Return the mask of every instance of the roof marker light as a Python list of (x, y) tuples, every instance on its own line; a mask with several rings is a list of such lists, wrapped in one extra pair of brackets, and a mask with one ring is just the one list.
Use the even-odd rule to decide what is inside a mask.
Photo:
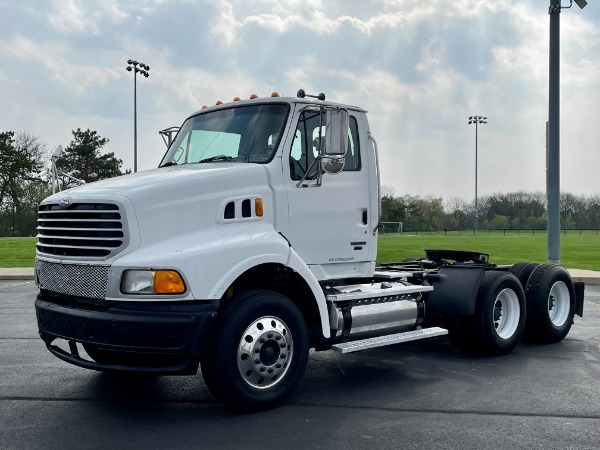
[(220, 101), (217, 101), (215, 105), (222, 105), (223, 103), (223, 102), (219, 100)]
[(275, 92), (272, 92), (271, 97), (280, 97), (279, 93)]
[(238, 96), (234, 97), (233, 101), (235, 102), (240, 101), (241, 101), (240, 97), (236, 97)]
[(203, 105), (201, 108), (201, 109), (205, 109), (209, 107), (206, 105)]
[(256, 99), (259, 97), (255, 94), (251, 94), (250, 97), (250, 99)]

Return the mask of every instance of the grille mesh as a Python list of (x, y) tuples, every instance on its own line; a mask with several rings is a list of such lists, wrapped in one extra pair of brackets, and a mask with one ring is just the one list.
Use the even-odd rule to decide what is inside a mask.
[(108, 280), (109, 266), (96, 266), (52, 263), (44, 261), (36, 260), (36, 272), (40, 288), (65, 295), (98, 299), (105, 299)]
[(40, 206), (38, 216), (38, 241), (37, 248), (38, 252), (56, 256), (67, 256), (103, 259), (114, 255), (125, 246), (125, 236), (122, 218), (118, 205), (109, 203), (74, 203), (62, 208), (59, 204), (46, 204)]

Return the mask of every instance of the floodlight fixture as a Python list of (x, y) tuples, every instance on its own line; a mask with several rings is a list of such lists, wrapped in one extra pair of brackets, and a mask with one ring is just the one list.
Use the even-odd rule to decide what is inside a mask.
[(582, 9), (587, 5), (587, 1), (585, 0), (574, 0), (577, 5)]

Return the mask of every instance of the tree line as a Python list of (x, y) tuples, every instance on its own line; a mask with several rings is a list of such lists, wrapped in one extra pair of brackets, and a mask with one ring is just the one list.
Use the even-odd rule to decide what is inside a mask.
[[(20, 236), (35, 235), (38, 203), (52, 193), (50, 170), (51, 155), (46, 145), (28, 132), (0, 131), (0, 236)], [(473, 230), (475, 223), (475, 202), (456, 197), (447, 199), (431, 196), (396, 196), (393, 188), (382, 185), (382, 211), (381, 222), (402, 223), (404, 230), (424, 231), (435, 230)], [(56, 162), (60, 190), (68, 189), (82, 182), (87, 183), (128, 173), (121, 170), (123, 162), (111, 152), (102, 154), (101, 150), (110, 140), (89, 129), (83, 130), (72, 130), (73, 139)], [(478, 203), (479, 216), (478, 225), (480, 229), (545, 229), (547, 225), (546, 195), (541, 192), (516, 192), (512, 193), (499, 193), (480, 197)], [(588, 196), (562, 193), (560, 201), (561, 227), (567, 229), (600, 229), (600, 194)], [(398, 225), (388, 224), (388, 229)]]
[[(410, 195), (396, 196), (392, 187), (382, 186), (382, 213), (381, 222), (401, 223), (404, 230), (422, 231), (437, 230), (472, 230), (475, 225), (475, 201), (470, 202), (458, 197), (446, 199), (430, 196), (423, 197)], [(480, 197), (478, 201), (478, 227), (483, 230), (496, 229), (547, 229), (547, 204), (546, 195), (541, 192), (522, 192), (498, 193)], [(600, 194), (590, 196), (562, 193), (560, 199), (561, 229), (600, 229)], [(394, 224), (387, 224), (387, 230), (393, 229)]]
[[(51, 153), (45, 144), (37, 137), (25, 131), (0, 131), (0, 236), (25, 236), (34, 234), (38, 203), (52, 193), (51, 166)], [(83, 182), (87, 183), (124, 174), (131, 171), (122, 172), (122, 160), (115, 157), (113, 152), (102, 154), (101, 150), (110, 141), (91, 129), (83, 130), (79, 129), (72, 131), (73, 139), (64, 150), (56, 162), (59, 190), (67, 189)]]

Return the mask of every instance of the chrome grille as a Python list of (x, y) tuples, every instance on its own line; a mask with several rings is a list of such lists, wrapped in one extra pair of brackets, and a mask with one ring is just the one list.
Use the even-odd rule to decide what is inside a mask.
[(55, 256), (80, 257), (104, 259), (114, 255), (124, 247), (125, 243), (124, 226), (121, 213), (118, 205), (109, 203), (74, 203), (62, 208), (59, 204), (48, 204), (40, 205), (38, 216), (38, 238), (37, 249), (40, 253)]
[(54, 263), (38, 260), (36, 262), (36, 273), (38, 280), (39, 288), (65, 295), (98, 299), (105, 299), (108, 280), (109, 266), (96, 266)]

